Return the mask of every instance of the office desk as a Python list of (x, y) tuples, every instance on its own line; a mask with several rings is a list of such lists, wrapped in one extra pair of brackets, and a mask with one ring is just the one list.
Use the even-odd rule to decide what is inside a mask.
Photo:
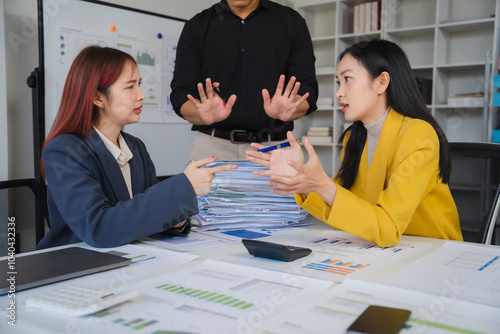
[[(310, 256), (288, 263), (251, 257), (241, 243), (184, 253), (174, 252), (139, 242), (125, 247), (137, 247), (142, 251), (155, 253), (159, 262), (140, 262), (128, 267), (16, 293), (16, 327), (9, 326), (6, 316), (0, 322), (1, 333), (241, 333), (344, 333), (349, 324), (370, 304), (375, 304), (412, 309), (412, 317), (402, 333), (470, 333), (475, 332), (500, 333), (500, 307), (493, 307), (484, 303), (468, 301), (465, 277), (466, 265), (475, 260), (465, 256), (476, 256), (475, 261), (482, 262), (480, 251), (494, 258), (485, 272), (486, 281), (493, 297), (500, 293), (500, 270), (495, 256), (500, 257), (500, 247), (452, 242), (436, 239), (405, 236), (396, 248), (383, 249), (340, 231), (336, 231), (318, 221), (301, 232), (270, 238), (274, 242), (304, 246), (316, 244)], [(141, 289), (141, 298), (117, 307), (97, 316), (78, 318), (66, 317), (25, 308), (23, 304), (28, 297), (59, 286), (72, 283), (96, 286), (107, 286), (117, 292), (137, 288)], [(402, 289), (415, 278), (412, 268), (424, 273), (423, 261), (434, 261), (437, 266), (440, 260), (436, 255), (448, 253), (462, 261), (464, 276), (450, 277), (443, 274), (446, 270), (427, 271), (425, 275), (435, 277), (418, 279), (414, 283), (422, 282), (421, 292), (412, 290), (412, 286)], [(350, 272), (342, 274), (311, 266), (312, 263), (333, 267), (354, 267)], [(205, 300), (192, 294), (197, 287), (219, 293)], [(173, 294), (166, 284), (183, 284), (182, 291)], [(3, 295), (0, 299), (0, 307), (5, 310), (10, 300)], [(236, 295), (248, 303), (233, 302), (230, 295)], [(336, 260), (354, 259), (352, 264), (344, 261), (341, 266)], [(325, 257), (338, 256), (330, 259), (325, 265)]]

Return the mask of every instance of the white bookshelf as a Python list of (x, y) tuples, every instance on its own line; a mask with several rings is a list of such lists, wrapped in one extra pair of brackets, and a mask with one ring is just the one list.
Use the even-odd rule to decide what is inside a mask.
[[(334, 175), (340, 166), (339, 153), (341, 149), (336, 143), (344, 128), (345, 120), (335, 95), (337, 87), (335, 78), (337, 57), (345, 48), (358, 41), (380, 38), (390, 40), (400, 45), (407, 54), (416, 77), (432, 80), (432, 92), (428, 107), (439, 122), (450, 141), (488, 141), (491, 137), (492, 108), (489, 94), (492, 90), (492, 76), (498, 72), (498, 47), (497, 43), (500, 0), (381, 0), (381, 29), (368, 33), (353, 33), (353, 9), (355, 5), (370, 1), (322, 0), (296, 0), (293, 4), (305, 19), (311, 34), (316, 58), (317, 77), (319, 84), (319, 98), (332, 98), (333, 105), (318, 105), (318, 110), (296, 122), (295, 136), (302, 137), (310, 126), (331, 126), (333, 130), (333, 144), (327, 145), (315, 146), (324, 168), (327, 173)], [(457, 94), (485, 92), (485, 106), (473, 106), (453, 107), (447, 105), (447, 99)], [(484, 128), (489, 122), (489, 128)]]

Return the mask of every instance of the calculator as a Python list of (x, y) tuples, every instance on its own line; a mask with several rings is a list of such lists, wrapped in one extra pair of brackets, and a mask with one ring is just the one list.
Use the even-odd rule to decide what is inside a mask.
[(136, 290), (120, 294), (114, 294), (109, 289), (97, 288), (75, 285), (70, 285), (47, 292), (31, 297), (27, 301), (27, 306), (43, 310), (71, 316), (82, 316), (92, 314), (103, 310), (131, 299), (139, 295), (139, 291)]
[(250, 254), (256, 257), (261, 257), (268, 258), (281, 261), (290, 262), (302, 257), (309, 255), (312, 251), (311, 249), (307, 248), (286, 245), (258, 240), (250, 239), (242, 239), (242, 243), (247, 249)]

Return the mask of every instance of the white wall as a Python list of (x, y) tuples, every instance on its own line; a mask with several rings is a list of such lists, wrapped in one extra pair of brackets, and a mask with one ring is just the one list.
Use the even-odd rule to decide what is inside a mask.
[[(0, 73), (6, 73), (0, 79), (0, 180), (33, 177), (34, 173), (33, 138), (32, 133), (32, 107), (31, 88), (27, 87), (26, 79), (38, 65), (37, 1), (38, 0), (0, 0), (0, 8), (5, 16), (1, 16), (0, 27)], [(189, 19), (197, 13), (217, 2), (216, 0), (104, 0), (106, 2), (180, 18)], [(190, 137), (189, 128), (186, 124), (181, 127), (177, 127), (174, 132), (179, 134), (184, 132)], [(55, 5), (63, 5), (70, 0), (53, 0)]]
[[(6, 76), (2, 75), (0, 78), (0, 180), (6, 180), (8, 177), (8, 161), (7, 157), (8, 153), (8, 134), (7, 115), (6, 82)], [(3, 0), (0, 0), (0, 69), (0, 73), (5, 73), (5, 54), (4, 31)]]
[(33, 145), (31, 89), (27, 86), (26, 81), (32, 70), (38, 66), (37, 41), (37, 30), (36, 25), (30, 17), (36, 14), (36, 1), (22, 1), (23, 7), (21, 12), (20, 2), (11, 0), (4, 0), (5, 55), (6, 73), (7, 118), (8, 130), (8, 179), (33, 177), (34, 173)]

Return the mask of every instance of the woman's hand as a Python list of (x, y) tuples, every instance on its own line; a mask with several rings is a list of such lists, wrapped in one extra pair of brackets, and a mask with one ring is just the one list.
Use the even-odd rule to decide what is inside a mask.
[[(275, 161), (273, 156), (274, 150), (271, 154), (270, 163), (272, 169), (274, 165), (286, 163), (294, 172), (293, 174), (290, 169), (286, 172), (290, 175), (280, 175), (279, 171), (283, 171), (283, 167), (276, 166), (278, 173), (271, 172), (271, 181), (267, 184), (280, 189), (273, 189), (272, 193), (284, 195), (289, 195), (297, 193), (303, 193), (307, 195), (311, 192), (314, 192), (321, 196), (328, 205), (332, 206), (334, 202), (337, 190), (336, 185), (333, 181), (324, 171), (317, 155), (313, 147), (306, 137), (304, 144), (309, 156), (308, 162), (305, 165), (303, 162), (292, 159), (285, 161), (280, 161), (278, 156)], [(287, 135), (289, 140), (295, 140), (290, 131)]]
[(303, 164), (305, 160), (303, 152), (301, 147), (293, 135), (291, 131), (287, 131), (287, 138), (290, 144), (289, 148), (282, 149), (278, 149), (271, 151), (270, 156), (270, 175), (285, 176), (295, 176), (298, 172), (287, 163), (290, 161), (294, 161)]
[[(251, 150), (247, 150), (246, 152), (246, 156), (249, 161), (253, 162), (265, 167), (270, 167), (270, 154), (268, 153), (255, 151)], [(264, 171), (253, 171), (253, 174), (258, 175), (265, 176), (270, 175), (270, 170), (266, 170)], [(251, 143), (251, 147), (255, 148), (257, 150), (263, 149), (267, 147), (258, 143)]]
[[(248, 160), (269, 168), (269, 170), (263, 171), (254, 171), (252, 174), (268, 176), (273, 174), (284, 175), (289, 175), (296, 172), (291, 167), (287, 165), (287, 160), (294, 160), (300, 162), (304, 162), (304, 157), (302, 149), (294, 137), (290, 130), (287, 134), (287, 138), (290, 144), (290, 148), (272, 150), (270, 153), (250, 150), (245, 151)], [(268, 147), (257, 143), (251, 143), (251, 146), (257, 150), (266, 148)]]
[(211, 190), (211, 184), (213, 179), (216, 173), (235, 169), (239, 166), (235, 165), (223, 165), (214, 167), (200, 168), (213, 162), (216, 158), (212, 156), (212, 157), (198, 160), (194, 161), (191, 161), (184, 171), (184, 173), (189, 180), (197, 196), (209, 194)]

